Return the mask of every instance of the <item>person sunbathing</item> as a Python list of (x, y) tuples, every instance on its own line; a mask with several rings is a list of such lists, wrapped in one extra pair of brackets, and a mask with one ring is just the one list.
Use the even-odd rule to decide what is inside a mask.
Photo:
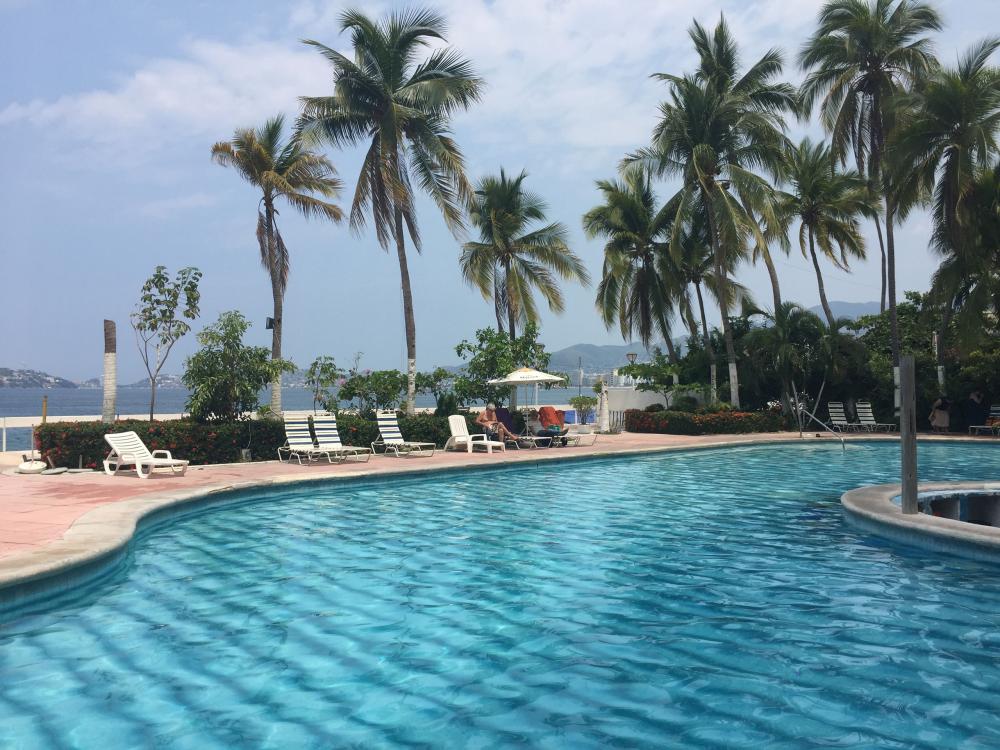
[(501, 422), (497, 419), (495, 404), (487, 404), (484, 410), (477, 416), (476, 423), (482, 427), (489, 438), (495, 440), (516, 440), (516, 436)]

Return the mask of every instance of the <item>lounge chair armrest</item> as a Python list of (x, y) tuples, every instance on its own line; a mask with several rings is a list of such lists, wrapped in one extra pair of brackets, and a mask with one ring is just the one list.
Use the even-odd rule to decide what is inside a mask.
[(152, 457), (156, 458), (159, 457), (163, 457), (168, 459), (173, 460), (170, 450), (159, 449), (151, 452)]

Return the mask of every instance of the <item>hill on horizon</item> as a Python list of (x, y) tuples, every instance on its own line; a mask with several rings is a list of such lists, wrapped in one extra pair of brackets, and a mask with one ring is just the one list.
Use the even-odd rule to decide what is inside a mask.
[[(854, 320), (865, 315), (880, 314), (880, 302), (876, 301), (862, 302), (850, 302), (831, 300), (829, 302), (834, 317), (846, 317)], [(808, 309), (816, 314), (824, 317), (824, 312), (821, 305), (817, 305)]]

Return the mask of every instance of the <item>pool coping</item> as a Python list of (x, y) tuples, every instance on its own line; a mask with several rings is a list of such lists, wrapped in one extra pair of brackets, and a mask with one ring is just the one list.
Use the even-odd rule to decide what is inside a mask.
[[(0, 557), (0, 604), (17, 606), (21, 599), (33, 597), (63, 576), (65, 583), (77, 582), (89, 569), (95, 577), (126, 553), (144, 520), (158, 517), (172, 509), (180, 509), (198, 502), (225, 501), (239, 492), (322, 482), (334, 483), (408, 476), (421, 476), (449, 472), (463, 472), (503, 467), (540, 465), (546, 463), (609, 459), (665, 453), (812, 442), (833, 443), (833, 438), (805, 433), (801, 438), (795, 433), (776, 434), (765, 435), (730, 435), (728, 440), (697, 441), (693, 435), (690, 441), (665, 445), (653, 445), (596, 452), (531, 452), (531, 458), (511, 460), (503, 455), (488, 463), (473, 461), (442, 466), (414, 463), (421, 459), (376, 459), (380, 464), (347, 474), (318, 474), (284, 473), (241, 481), (227, 481), (156, 492), (106, 503), (90, 510), (72, 522), (61, 536), (40, 548)], [(843, 437), (849, 442), (897, 442), (899, 435), (865, 433)], [(922, 436), (919, 442), (984, 442), (975, 438)], [(274, 461), (269, 463), (284, 469), (285, 465)]]
[[(923, 513), (903, 514), (901, 506), (893, 501), (901, 495), (901, 484), (896, 483), (859, 487), (841, 495), (841, 503), (848, 521), (858, 527), (882, 537), (898, 542), (951, 553), (984, 561), (1000, 563), (1000, 528), (985, 526)], [(1000, 480), (987, 480), (941, 482), (922, 482), (917, 486), (920, 494), (938, 491), (987, 491), (1000, 492)]]

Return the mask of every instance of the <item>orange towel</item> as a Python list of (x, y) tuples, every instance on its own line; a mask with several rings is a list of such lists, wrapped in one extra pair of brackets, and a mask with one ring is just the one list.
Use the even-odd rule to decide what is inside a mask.
[(539, 420), (544, 428), (548, 428), (551, 426), (555, 426), (561, 429), (565, 423), (565, 413), (561, 410), (557, 410), (553, 407), (549, 406), (545, 406), (538, 409)]

